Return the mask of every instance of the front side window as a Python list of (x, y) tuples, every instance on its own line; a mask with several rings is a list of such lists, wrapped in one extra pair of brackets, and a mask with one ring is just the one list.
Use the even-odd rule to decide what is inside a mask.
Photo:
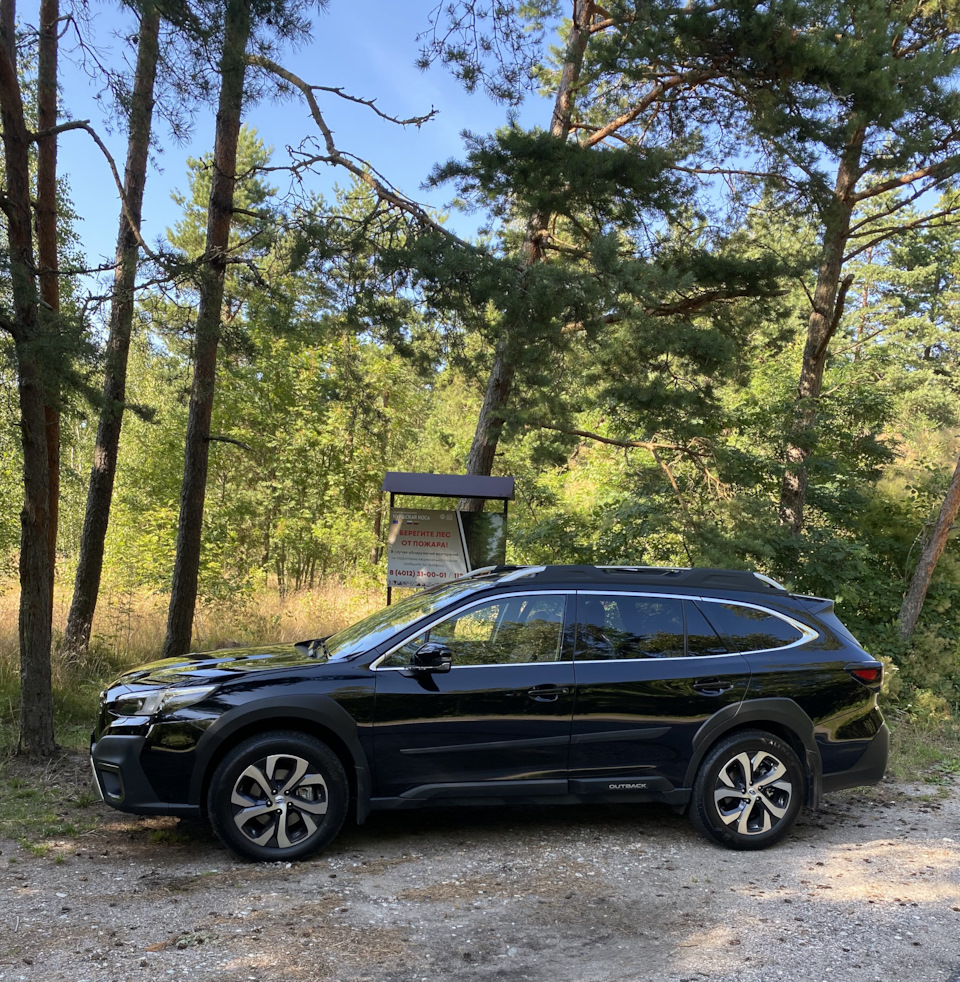
[(746, 652), (772, 649), (789, 646), (801, 640), (805, 634), (791, 623), (767, 610), (739, 604), (701, 601), (701, 609), (718, 633), (734, 651)]
[(381, 667), (406, 667), (411, 665), (415, 651), (428, 641), (449, 647), (453, 667), (557, 661), (560, 656), (563, 631), (565, 597), (561, 595), (526, 595), (502, 598), (461, 611), (435, 624), (427, 631), (410, 640), (379, 663)]
[(458, 599), (463, 598), (487, 585), (482, 580), (466, 579), (414, 593), (391, 606), (380, 609), (367, 617), (326, 639), (325, 646), (332, 660), (341, 660), (376, 647), (414, 622)]

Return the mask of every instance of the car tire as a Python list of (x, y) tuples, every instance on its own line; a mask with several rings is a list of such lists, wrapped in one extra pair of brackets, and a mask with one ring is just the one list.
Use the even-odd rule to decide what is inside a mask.
[(770, 733), (758, 730), (748, 730), (736, 733), (716, 744), (707, 754), (700, 766), (695, 779), (689, 813), (695, 828), (707, 838), (732, 849), (751, 850), (766, 848), (781, 840), (796, 822), (805, 799), (805, 775), (797, 755), (787, 743)]
[(217, 767), (210, 783), (207, 800), (209, 818), (214, 831), (225, 845), (244, 859), (259, 861), (292, 861), (315, 854), (330, 844), (340, 830), (347, 812), (349, 788), (344, 768), (336, 754), (318, 739), (298, 732), (272, 732), (247, 739), (229, 751)]

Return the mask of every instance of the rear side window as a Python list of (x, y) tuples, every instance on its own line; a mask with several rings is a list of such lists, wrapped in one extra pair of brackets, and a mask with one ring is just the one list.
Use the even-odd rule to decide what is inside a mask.
[(766, 610), (734, 603), (722, 603), (701, 601), (701, 609), (718, 633), (735, 652), (775, 649), (796, 643), (804, 637), (803, 633), (784, 619)]
[(684, 633), (682, 601), (669, 598), (641, 597), (624, 595), (612, 596), (581, 595), (578, 599), (579, 621), (579, 635), (577, 657), (583, 660), (680, 657), (684, 655)]

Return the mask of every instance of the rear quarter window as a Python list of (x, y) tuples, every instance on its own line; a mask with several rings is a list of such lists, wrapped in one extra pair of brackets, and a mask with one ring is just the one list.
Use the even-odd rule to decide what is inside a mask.
[(741, 652), (782, 648), (796, 643), (804, 639), (804, 633), (788, 621), (767, 610), (735, 603), (701, 601), (699, 605), (701, 610), (720, 636), (725, 640), (732, 650)]

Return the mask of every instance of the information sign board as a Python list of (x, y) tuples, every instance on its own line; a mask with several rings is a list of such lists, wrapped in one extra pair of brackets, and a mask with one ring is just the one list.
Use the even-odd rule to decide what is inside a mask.
[(387, 587), (422, 587), (455, 580), (470, 571), (465, 538), (459, 512), (455, 510), (432, 510), (392, 508), (390, 515), (390, 527), (387, 556), (388, 566)]

